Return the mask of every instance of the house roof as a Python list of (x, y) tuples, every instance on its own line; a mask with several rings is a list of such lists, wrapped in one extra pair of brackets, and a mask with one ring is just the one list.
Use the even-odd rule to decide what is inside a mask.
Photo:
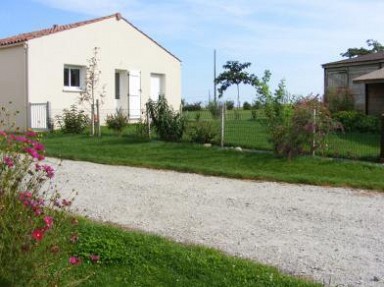
[(382, 68), (369, 73), (368, 73), (353, 79), (353, 82), (361, 83), (378, 82), (383, 82), (384, 80), (384, 68)]
[(123, 20), (132, 27), (157, 45), (179, 61), (181, 60), (153, 39), (131, 23), (127, 20), (119, 13), (116, 13), (111, 15), (93, 19), (85, 21), (78, 22), (70, 24), (60, 25), (54, 25), (50, 28), (48, 28), (36, 31), (25, 33), (20, 34), (6, 38), (0, 39), (0, 48), (26, 42), (33, 39), (38, 38), (65, 31), (79, 27), (98, 22), (108, 19), (115, 18), (119, 21), (119, 20)]
[(339, 61), (332, 62), (321, 65), (324, 67), (336, 65), (343, 65), (356, 64), (370, 62), (376, 62), (381, 61), (379, 62), (384, 62), (384, 51), (380, 51), (382, 52), (378, 52), (364, 55)]

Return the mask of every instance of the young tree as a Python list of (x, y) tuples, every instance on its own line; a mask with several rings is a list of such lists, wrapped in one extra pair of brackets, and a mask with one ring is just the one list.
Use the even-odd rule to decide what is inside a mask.
[(363, 55), (384, 51), (384, 46), (376, 40), (370, 39), (369, 38), (366, 42), (369, 48), (370, 46), (371, 48), (372, 49), (362, 48), (364, 47), (358, 48), (349, 48), (346, 52), (339, 54), (343, 57), (347, 57), (350, 58)]
[(105, 96), (105, 85), (100, 87), (100, 78), (101, 72), (99, 68), (99, 52), (100, 48), (96, 47), (93, 50), (93, 56), (87, 60), (88, 63), (86, 69), (86, 76), (84, 86), (84, 91), (80, 93), (80, 98), (79, 100), (80, 104), (85, 104), (89, 106), (91, 111), (91, 136), (95, 136), (95, 123), (97, 122), (100, 128), (100, 120), (95, 115), (95, 108), (96, 100), (99, 100), (99, 104), (103, 105), (103, 100)]
[(215, 79), (215, 83), (221, 85), (218, 89), (219, 93), (219, 99), (223, 96), (224, 91), (232, 85), (237, 85), (237, 107), (240, 108), (240, 99), (239, 86), (242, 82), (242, 84), (251, 84), (253, 76), (244, 70), (251, 66), (251, 63), (247, 62), (245, 63), (241, 63), (237, 61), (227, 61), (225, 65), (223, 65), (224, 71)]

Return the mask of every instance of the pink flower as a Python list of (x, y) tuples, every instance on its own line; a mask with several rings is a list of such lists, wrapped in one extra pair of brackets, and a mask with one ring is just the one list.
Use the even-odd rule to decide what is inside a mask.
[(14, 166), (14, 162), (12, 158), (8, 156), (4, 156), (3, 159), (4, 163), (6, 164), (8, 168), (12, 168)]
[(100, 260), (100, 256), (98, 255), (91, 254), (89, 257), (92, 263), (98, 263)]
[(14, 139), (19, 142), (27, 143), (29, 141), (26, 137), (22, 136), (15, 136)]
[(73, 265), (77, 265), (80, 264), (80, 260), (79, 258), (75, 256), (71, 256), (69, 259), (69, 263)]
[(45, 221), (46, 226), (48, 229), (52, 227), (53, 223), (53, 218), (49, 216), (45, 216), (44, 219), (44, 223)]
[(45, 148), (46, 147), (42, 144), (38, 142), (34, 142), (33, 144), (33, 148), (37, 151), (43, 151)]
[(45, 172), (47, 177), (51, 179), (52, 177), (53, 179), (54, 175), (55, 172), (53, 167), (49, 165), (43, 165), (42, 167), (44, 171)]
[(69, 206), (73, 203), (72, 202), (65, 199), (62, 200), (62, 205), (65, 206)]
[(77, 234), (76, 233), (72, 233), (74, 234), (71, 234), (70, 241), (72, 243), (76, 243), (77, 242), (79, 238)]
[(0, 136), (7, 137), (7, 133), (4, 131), (0, 130)]
[(32, 237), (37, 241), (41, 241), (43, 239), (44, 235), (44, 229), (35, 229), (32, 233)]
[(40, 171), (42, 168), (42, 166), (37, 163), (35, 165), (35, 171)]
[(35, 159), (38, 159), (39, 157), (39, 156), (38, 152), (34, 149), (30, 147), (28, 147), (23, 150), (28, 153), (30, 155)]
[(36, 132), (32, 131), (28, 131), (26, 134), (27, 137), (33, 138), (37, 137), (38, 134)]

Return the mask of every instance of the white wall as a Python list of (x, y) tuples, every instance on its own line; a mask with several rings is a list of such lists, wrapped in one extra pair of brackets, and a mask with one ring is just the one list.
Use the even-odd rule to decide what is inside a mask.
[[(175, 109), (179, 109), (181, 98), (181, 88), (180, 61), (159, 46), (122, 19), (111, 18), (102, 21), (35, 39), (29, 41), (28, 63), (29, 67), (28, 75), (29, 81), (29, 98), (31, 102), (51, 102), (53, 112), (59, 112), (63, 109), (78, 101), (79, 92), (67, 92), (63, 90), (63, 64), (87, 66), (87, 61), (93, 54), (94, 47), (99, 47), (99, 65), (102, 72), (100, 79), (100, 86), (105, 85), (106, 95), (102, 109), (112, 114), (118, 106), (118, 102), (115, 98), (115, 71), (119, 70), (123, 74), (133, 70), (141, 72), (141, 105), (142, 109), (150, 97), (150, 74), (166, 74), (165, 94), (169, 102)], [(125, 106), (127, 93), (123, 94), (126, 89), (121, 89), (122, 93), (121, 104)], [(122, 84), (126, 84), (126, 80), (122, 80)]]
[[(26, 88), (27, 90), (26, 81), (26, 53), (25, 55), (24, 45), (18, 45), (5, 48), (0, 48), (0, 106), (5, 106), (11, 111), (15, 112), (16, 110), (20, 113), (14, 118), (10, 120), (16, 122), (16, 126), (23, 130), (27, 129), (27, 111), (28, 105)], [(5, 129), (0, 123), (0, 130)], [(1, 112), (0, 118), (2, 118), (4, 112)]]

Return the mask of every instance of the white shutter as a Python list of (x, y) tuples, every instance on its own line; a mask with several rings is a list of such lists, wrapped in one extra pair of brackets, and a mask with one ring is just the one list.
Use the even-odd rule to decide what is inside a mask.
[(132, 119), (140, 119), (141, 109), (141, 103), (140, 99), (141, 93), (141, 84), (140, 71), (130, 71), (129, 74), (129, 98), (128, 96), (129, 104), (129, 118)]

